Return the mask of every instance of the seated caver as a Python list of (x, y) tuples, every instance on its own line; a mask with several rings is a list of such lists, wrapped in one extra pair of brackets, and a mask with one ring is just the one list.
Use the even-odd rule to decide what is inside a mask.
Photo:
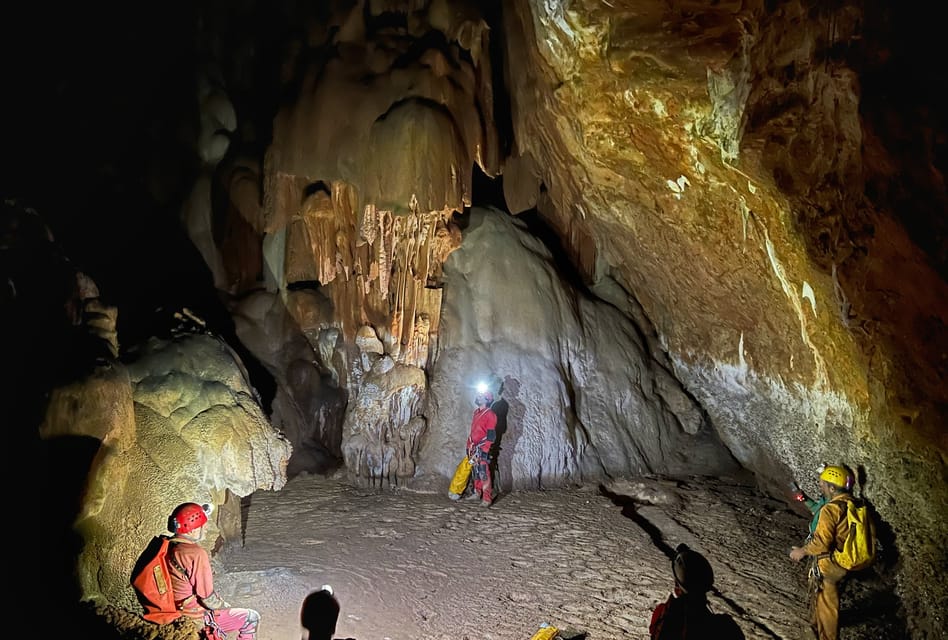
[(176, 508), (169, 518), (169, 528), (174, 534), (168, 556), (169, 573), (176, 606), (183, 616), (190, 618), (201, 631), (204, 637), (223, 635), (228, 638), (234, 637), (238, 640), (255, 640), (260, 614), (252, 609), (233, 607), (215, 592), (209, 553), (199, 544), (204, 537), (208, 509), (195, 503), (184, 503)]

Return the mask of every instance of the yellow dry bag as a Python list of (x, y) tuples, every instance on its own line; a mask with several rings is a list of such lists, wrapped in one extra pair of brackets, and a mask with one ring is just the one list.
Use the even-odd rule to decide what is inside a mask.
[(863, 503), (848, 500), (844, 501), (846, 508), (846, 516), (849, 526), (849, 530), (841, 548), (834, 551), (832, 558), (835, 563), (846, 570), (855, 571), (869, 567), (875, 561), (876, 551), (876, 534), (874, 520), (867, 506)]
[(532, 640), (554, 640), (558, 634), (559, 628), (545, 624), (529, 639)]

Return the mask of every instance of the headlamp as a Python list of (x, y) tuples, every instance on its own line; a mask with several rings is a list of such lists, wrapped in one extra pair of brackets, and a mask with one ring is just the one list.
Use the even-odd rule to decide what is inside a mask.
[(481, 381), (477, 383), (476, 388), (478, 394), (483, 394), (487, 392), (488, 388), (488, 386), (486, 382)]

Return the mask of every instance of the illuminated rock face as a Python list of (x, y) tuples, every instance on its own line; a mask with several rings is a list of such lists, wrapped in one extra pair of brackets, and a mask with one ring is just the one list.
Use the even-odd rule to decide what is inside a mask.
[(78, 563), (79, 585), (85, 598), (103, 599), (136, 611), (137, 604), (127, 582), (133, 565), (152, 536), (165, 532), (170, 512), (181, 502), (209, 503), (218, 507), (209, 526), (206, 543), (210, 548), (241, 538), (240, 498), (259, 490), (279, 490), (285, 483), (291, 445), (271, 427), (236, 355), (224, 342), (207, 335), (182, 335), (170, 341), (154, 340), (142, 348), (136, 361), (126, 366), (116, 363), (98, 369), (91, 375), (53, 392), (41, 433), (53, 449), (87, 437), (102, 442), (90, 465), (75, 529), (86, 539)]
[[(289, 471), (313, 471), (343, 459), (354, 482), (398, 482), (440, 489), (456, 460), (470, 419), (469, 376), (490, 374), (507, 407), (499, 474), (504, 487), (551, 486), (616, 474), (726, 471), (735, 461), (755, 473), (763, 490), (781, 497), (790, 478), (806, 482), (819, 462), (842, 461), (860, 468), (860, 488), (895, 536), (901, 588), (913, 628), (937, 636), (946, 602), (943, 575), (948, 490), (944, 481), (947, 331), (943, 110), (925, 107), (933, 79), (897, 78), (898, 69), (927, 69), (922, 58), (902, 67), (888, 9), (793, 2), (728, 2), (676, 5), (642, 0), (571, 3), (505, 0), (500, 17), (481, 13), (481, 3), (440, 1), (332, 3), (286, 9), (292, 35), (252, 92), (243, 71), (259, 63), (243, 49), (228, 74), (206, 74), (198, 94), (195, 176), (182, 197), (181, 218), (234, 318), (238, 337), (275, 379), (271, 420), (293, 447)], [(566, 260), (558, 263), (519, 224), (460, 214), (473, 201), (471, 168), (502, 178), (508, 213), (547, 224)], [(68, 290), (40, 313), (89, 310), (90, 351), (106, 359), (119, 349), (115, 313), (72, 273)], [(89, 435), (99, 438), (129, 410), (125, 401)], [(243, 121), (248, 93), (262, 93), (255, 122)], [(3, 297), (24, 297), (18, 271)], [(656, 446), (653, 438), (673, 436), (684, 446)], [(124, 382), (90, 382), (90, 395)], [(557, 282), (575, 271), (574, 288)]]
[[(261, 159), (237, 153), (222, 170), (227, 234), (208, 263), (228, 292), (241, 297), (232, 307), (247, 343), (279, 381), (273, 419), (308, 458), (297, 458), (297, 469), (316, 468), (332, 455), (343, 458), (353, 481), (437, 484), (452, 468), (470, 418), (466, 377), (479, 370), (505, 384), (511, 427), (499, 474), (509, 487), (550, 486), (616, 473), (710, 471), (726, 467), (730, 457), (757, 474), (762, 489), (780, 496), (791, 477), (806, 481), (820, 462), (840, 461), (859, 467), (863, 491), (897, 535), (917, 540), (921, 549), (905, 558), (902, 584), (918, 628), (933, 625), (914, 579), (938, 562), (948, 497), (944, 482), (945, 324), (948, 317), (943, 251), (937, 247), (946, 197), (943, 182), (913, 177), (913, 189), (927, 204), (910, 203), (894, 177), (903, 163), (914, 175), (938, 175), (932, 149), (905, 156), (887, 104), (860, 81), (886, 71), (884, 15), (795, 3), (726, 3), (676, 7), (648, 1), (576, 4), (510, 1), (489, 29), (476, 3), (331, 4), (286, 45), (279, 81), (285, 97), (274, 114), (271, 139)], [(495, 289), (445, 277), (443, 266), (463, 243), (457, 214), (471, 204), (471, 167), (476, 164), (489, 176), (500, 175), (510, 214), (532, 211), (551, 229), (588, 295), (564, 287), (545, 305), (514, 289), (511, 308), (487, 303)], [(638, 356), (623, 370), (606, 352), (581, 351), (614, 375), (600, 376), (572, 350), (549, 351), (557, 343), (623, 345)], [(510, 103), (508, 139), (502, 140), (494, 107), (492, 44), (501, 50)], [(528, 292), (549, 286), (522, 273), (538, 265), (497, 249), (497, 241), (484, 243), (476, 257), (492, 264), (507, 259)], [(686, 442), (713, 432), (713, 455), (676, 457), (683, 447), (651, 448), (655, 438), (675, 434)], [(250, 302), (282, 318), (280, 331), (263, 331)], [(513, 312), (538, 304), (537, 317)], [(479, 336), (493, 326), (500, 342)], [(925, 222), (904, 224), (919, 209)], [(317, 386), (323, 403), (308, 402)]]
[(739, 467), (706, 420), (700, 408), (670, 373), (667, 356), (629, 321), (616, 306), (574, 288), (562, 279), (550, 251), (519, 221), (498, 210), (474, 208), (463, 246), (445, 262), (445, 298), (439, 356), (432, 370), (427, 417), (431, 426), (421, 456), (419, 483), (437, 486), (464, 454), (477, 382), (486, 381), (496, 398), (493, 408), (498, 415), (498, 487), (502, 490), (524, 490), (601, 481), (610, 478), (644, 474), (721, 476), (736, 473)]
[[(424, 431), (425, 370), (434, 359), (440, 322), (442, 264), (462, 239), (453, 216), (471, 204), (471, 168), (476, 162), (489, 176), (499, 172), (499, 145), (493, 121), (492, 73), (487, 26), (475, 4), (431, 2), (406, 12), (385, 6), (336, 3), (297, 40), (290, 43), (281, 83), (294, 98), (281, 106), (273, 122), (273, 134), (261, 170), (251, 162), (238, 159), (221, 169), (229, 207), (224, 213), (234, 241), (211, 253), (208, 266), (222, 265), (226, 273), (214, 279), (232, 294), (242, 296), (260, 284), (247, 274), (260, 274), (268, 294), (257, 292), (233, 306), (240, 336), (279, 381), (274, 418), (299, 452), (290, 470), (323, 469), (331, 457), (343, 457), (355, 481), (375, 482), (384, 477), (406, 481), (414, 475), (419, 438)], [(316, 389), (349, 403), (346, 415), (311, 401)], [(366, 351), (358, 341), (365, 331), (379, 348)], [(254, 192), (252, 175), (263, 188)], [(245, 255), (242, 247), (257, 244)]]
[[(11, 423), (18, 431), (39, 415), (35, 441), (22, 448), (35, 456), (35, 471), (29, 468), (30, 508), (43, 515), (37, 544), (45, 550), (36, 571), (52, 574), (49, 598), (56, 599), (66, 587), (55, 577), (75, 575), (74, 597), (118, 604), (134, 612), (139, 608), (129, 584), (130, 571), (151, 537), (167, 531), (168, 516), (179, 503), (194, 501), (216, 505), (205, 542), (212, 549), (241, 538), (241, 498), (260, 490), (279, 490), (285, 483), (292, 445), (270, 424), (240, 356), (222, 339), (204, 332), (201, 320), (185, 309), (175, 315), (180, 321), (171, 336), (126, 348), (118, 360), (117, 309), (105, 303), (96, 283), (67, 258), (37, 212), (7, 200), (0, 209), (4, 256), (16, 258), (4, 264), (3, 278), (8, 287), (4, 301), (5, 364), (13, 374), (15, 404), (10, 407)], [(29, 367), (36, 374), (24, 375), (30, 362), (48, 362), (45, 368)], [(36, 407), (31, 393), (45, 395)]]
[[(919, 630), (938, 626), (929, 595), (919, 588), (926, 566), (938, 565), (948, 503), (944, 478), (944, 368), (931, 351), (944, 352), (947, 288), (924, 254), (897, 221), (914, 215), (889, 197), (867, 202), (867, 185), (889, 186), (893, 162), (925, 170), (937, 160), (929, 152), (914, 161), (882, 143), (888, 132), (864, 116), (879, 108), (870, 95), (861, 96), (855, 62), (877, 72), (880, 61), (857, 52), (865, 24), (879, 18), (844, 7), (827, 13), (789, 2), (769, 13), (764, 5), (727, 3), (671, 10), (657, 3), (627, 2), (568, 10), (557, 4), (516, 1), (504, 15), (510, 77), (530, 78), (510, 88), (516, 145), (505, 165), (518, 179), (504, 184), (510, 202), (536, 206), (556, 231), (591, 289), (615, 282), (649, 322), (673, 363), (671, 370), (704, 411), (731, 452), (777, 496), (784, 478), (811, 478), (818, 462), (837, 460), (860, 467), (864, 491), (899, 537), (919, 541), (926, 550), (906, 556), (901, 585)], [(944, 184), (919, 184), (920, 200), (945, 203)]]

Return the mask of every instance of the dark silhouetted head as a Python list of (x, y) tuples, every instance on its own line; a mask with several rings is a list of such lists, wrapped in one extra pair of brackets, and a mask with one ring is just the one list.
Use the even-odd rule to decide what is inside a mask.
[(704, 594), (712, 588), (714, 581), (713, 569), (707, 559), (699, 553), (690, 549), (686, 544), (680, 544), (676, 549), (676, 554), (672, 563), (673, 573), (677, 584), (683, 592), (697, 595)]
[(301, 610), (301, 625), (304, 630), (302, 640), (331, 640), (336, 630), (336, 626), (340, 610), (340, 606), (329, 585), (324, 585), (320, 590), (311, 592), (304, 600)]

